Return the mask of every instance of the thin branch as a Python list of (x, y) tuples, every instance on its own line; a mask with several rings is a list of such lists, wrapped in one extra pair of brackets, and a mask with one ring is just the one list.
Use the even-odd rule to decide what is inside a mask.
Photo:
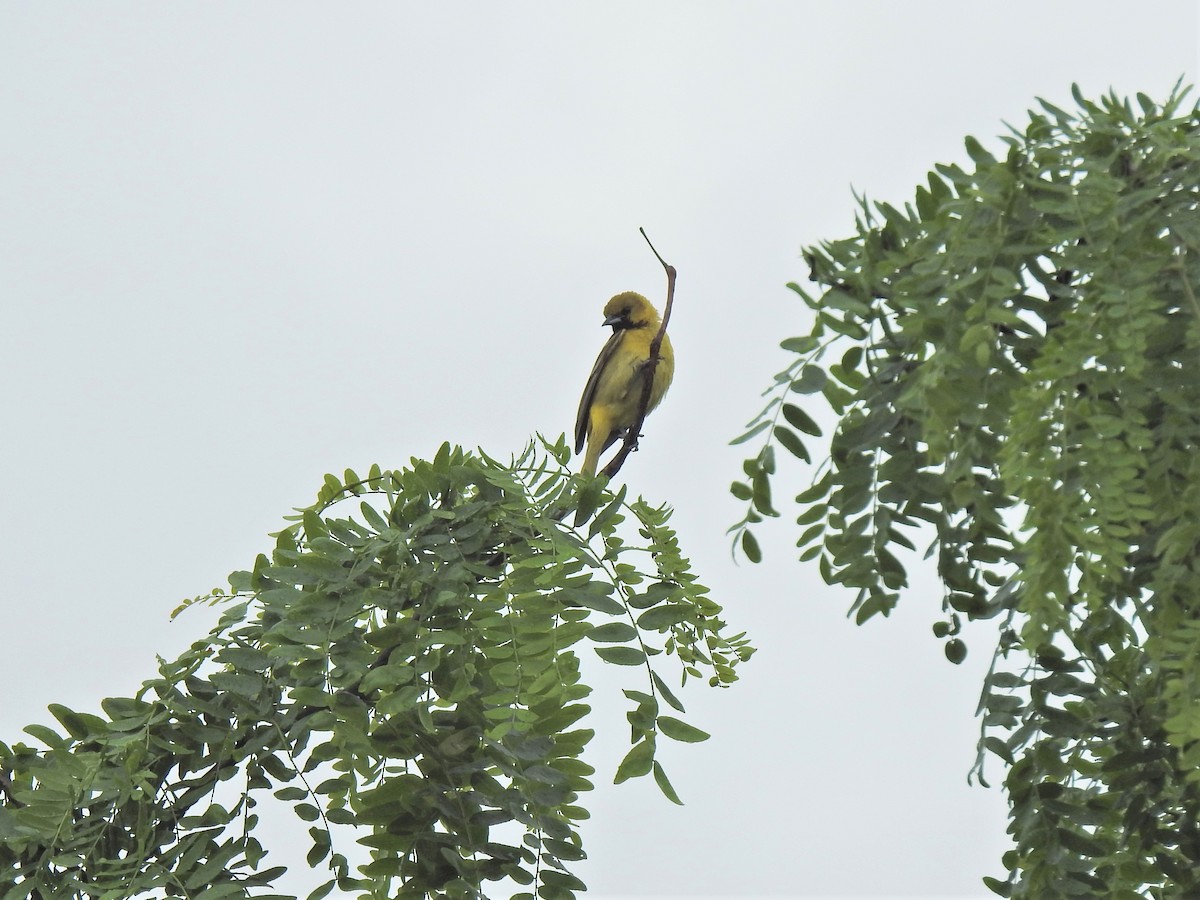
[(660, 357), (660, 348), (666, 332), (672, 309), (676, 276), (676, 270), (662, 258), (646, 234), (644, 228), (638, 229), (664, 269), (667, 277), (667, 297), (660, 327), (650, 344), (648, 358), (644, 365), (645, 374), (636, 417), (627, 432), (618, 452), (601, 471), (602, 476), (611, 479), (620, 469), (628, 455), (636, 445), (647, 414), (655, 373)]

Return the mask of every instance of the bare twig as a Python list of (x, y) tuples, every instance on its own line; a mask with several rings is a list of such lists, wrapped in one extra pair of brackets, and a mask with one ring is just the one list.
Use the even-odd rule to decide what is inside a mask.
[(648, 411), (654, 376), (660, 357), (660, 349), (671, 314), (676, 277), (676, 270), (662, 258), (646, 234), (644, 228), (638, 229), (663, 267), (667, 277), (667, 297), (660, 327), (650, 344), (648, 358), (645, 364), (645, 377), (636, 417), (627, 432), (618, 452), (600, 472), (604, 477), (611, 478), (619, 471), (626, 458), (636, 445)]

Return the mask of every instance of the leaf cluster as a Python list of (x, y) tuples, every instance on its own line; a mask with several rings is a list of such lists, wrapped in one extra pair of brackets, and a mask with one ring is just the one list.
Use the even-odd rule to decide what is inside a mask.
[[(403, 470), (327, 476), (315, 503), (291, 516), (272, 553), (230, 577), (230, 587), (191, 601), (225, 604), (219, 625), (130, 697), (103, 700), (102, 716), (51, 706), (58, 728), (36, 725), (25, 730), (45, 747), (0, 744), (0, 891), (4, 898), (171, 896), (197, 899), (279, 897), (271, 887), (285, 868), (264, 864), (267, 851), (256, 836), (260, 803), (284, 803), (310, 828), (306, 864), (330, 875), (309, 897), (339, 892), (364, 897), (482, 897), (489, 882), (523, 885), (518, 897), (566, 900), (585, 887), (569, 868), (585, 856), (579, 826), (594, 770), (581, 757), (594, 733), (582, 724), (590, 709), (579, 649), (590, 646), (603, 661), (645, 670), (645, 691), (629, 691), (633, 744), (615, 779), (651, 773), (670, 800), (680, 802), (654, 752), (659, 736), (693, 742), (708, 735), (659, 707), (684, 710), (672, 687), (695, 677), (726, 687), (752, 651), (743, 636), (726, 637), (718, 608), (681, 555), (666, 509), (611, 494), (603, 481), (573, 477), (563, 466), (570, 453), (562, 442), (531, 446), (510, 465), (444, 445), (432, 461), (415, 460)], [(355, 869), (338, 843), (351, 826), (371, 860)], [(621, 525), (628, 516), (637, 526), (634, 540)]]
[(1177, 90), (1161, 107), (1146, 97), (1087, 100), (1075, 89), (1075, 112), (1042, 101), (1023, 129), (1012, 129), (999, 156), (968, 137), (969, 167), (939, 164), (904, 208), (861, 200), (855, 235), (805, 250), (814, 289), (789, 285), (815, 315), (810, 333), (782, 342), (793, 357), (742, 440), (768, 436), (732, 490), (748, 507), (735, 532), (750, 559), (758, 558), (751, 528), (773, 512), (769, 491), (776, 444), (808, 463), (803, 434), (817, 435), (800, 398), (817, 395), (838, 420), (811, 487), (798, 496), (801, 560), (816, 560), (824, 581), (853, 589), (856, 621), (891, 612), (906, 585), (912, 552), (925, 543), (943, 586), (942, 619), (933, 626), (952, 662), (962, 661), (964, 621), (996, 619), (1000, 638), (981, 701), (980, 779), (985, 750), (1006, 762), (1015, 849), (1004, 858), (1009, 877), (988, 883), (1003, 896), (1193, 896), (1200, 888), (1200, 844), (1195, 826), (1200, 776), (1200, 515), (1200, 303), (1200, 117)]

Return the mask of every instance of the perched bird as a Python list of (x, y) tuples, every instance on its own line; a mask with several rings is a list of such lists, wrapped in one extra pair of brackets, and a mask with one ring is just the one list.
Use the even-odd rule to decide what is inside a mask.
[[(598, 457), (633, 425), (642, 393), (651, 342), (662, 325), (657, 310), (643, 295), (625, 291), (613, 297), (604, 306), (604, 325), (613, 327), (613, 333), (599, 353), (582, 395), (575, 428), (576, 454), (582, 452), (586, 441), (587, 449), (581, 471), (590, 475), (595, 475)], [(674, 370), (674, 356), (669, 336), (663, 335), (646, 413), (658, 405), (670, 385)]]

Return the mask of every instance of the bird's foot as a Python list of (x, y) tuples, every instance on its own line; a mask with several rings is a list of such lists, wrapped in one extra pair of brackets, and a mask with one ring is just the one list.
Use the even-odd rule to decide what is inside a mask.
[[(634, 440), (631, 445), (630, 450), (632, 452), (638, 451), (639, 447), (638, 441), (644, 434), (639, 434)], [(620, 429), (618, 432), (619, 439), (622, 441), (626, 440), (628, 435), (628, 429)]]

